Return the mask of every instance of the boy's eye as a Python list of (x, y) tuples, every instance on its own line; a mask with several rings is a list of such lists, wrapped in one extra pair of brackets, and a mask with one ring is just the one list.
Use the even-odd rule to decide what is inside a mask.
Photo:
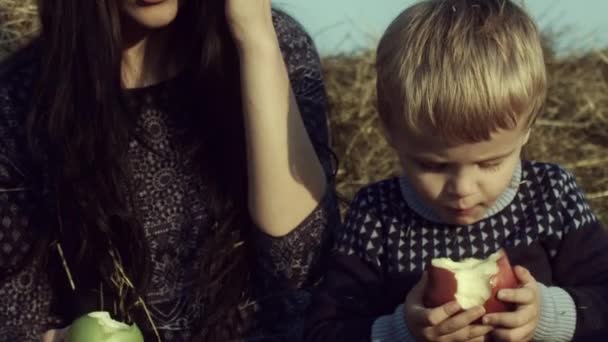
[(422, 161), (417, 161), (418, 167), (423, 170), (426, 171), (434, 172), (438, 172), (442, 171), (446, 169), (447, 165), (446, 163), (438, 163)]
[(503, 162), (495, 162), (491, 163), (483, 163), (479, 164), (479, 167), (484, 170), (490, 171), (494, 171), (498, 170), (502, 163)]

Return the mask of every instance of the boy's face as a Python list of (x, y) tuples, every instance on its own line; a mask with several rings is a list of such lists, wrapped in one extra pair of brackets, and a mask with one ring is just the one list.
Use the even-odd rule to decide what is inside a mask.
[(432, 135), (415, 137), (397, 136), (392, 135), (391, 143), (398, 153), (404, 173), (425, 205), (434, 211), (444, 222), (459, 225), (466, 225), (478, 222), (510, 184), (515, 169), (519, 160), (521, 151), (529, 136), (529, 129), (525, 127), (518, 127), (511, 130), (500, 130), (493, 134), (489, 140), (477, 143), (467, 143), (459, 145), (447, 145)]

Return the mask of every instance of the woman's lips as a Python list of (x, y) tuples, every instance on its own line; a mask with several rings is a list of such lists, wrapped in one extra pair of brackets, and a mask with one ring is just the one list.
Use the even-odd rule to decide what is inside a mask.
[(143, 6), (147, 6), (159, 4), (165, 1), (166, 0), (137, 0), (137, 4)]

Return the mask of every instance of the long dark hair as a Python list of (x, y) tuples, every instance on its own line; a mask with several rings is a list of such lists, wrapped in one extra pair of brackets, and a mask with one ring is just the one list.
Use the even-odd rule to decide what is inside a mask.
[[(121, 37), (119, 1), (38, 0), (42, 30), (37, 42), (41, 56), (36, 102), (27, 123), (29, 144), (33, 154), (44, 167), (49, 193), (47, 200), (50, 246), (60, 246), (64, 254), (50, 253), (51, 282), (63, 298), (58, 307), (69, 320), (98, 304), (102, 290), (107, 303), (120, 299), (118, 317), (147, 325), (142, 308), (137, 307), (138, 296), (145, 293), (150, 265), (143, 229), (129, 209), (130, 201), (126, 152), (136, 119), (127, 109), (121, 84), (120, 72), (123, 42)], [(190, 130), (184, 140), (188, 155), (194, 160), (208, 188), (212, 218), (216, 223), (201, 249), (199, 289), (206, 307), (198, 334), (205, 340), (224, 340), (242, 333), (246, 326), (237, 307), (247, 289), (249, 275), (247, 234), (251, 225), (246, 205), (247, 193), (245, 146), (241, 107), (238, 56), (224, 16), (224, 0), (189, 0), (184, 2), (173, 25), (181, 45), (179, 51), (189, 51), (183, 59), (182, 80), (186, 93), (184, 105), (192, 115), (188, 117)], [(116, 285), (117, 261), (135, 287), (125, 295)], [(64, 273), (66, 260), (76, 285), (76, 292), (70, 289)]]

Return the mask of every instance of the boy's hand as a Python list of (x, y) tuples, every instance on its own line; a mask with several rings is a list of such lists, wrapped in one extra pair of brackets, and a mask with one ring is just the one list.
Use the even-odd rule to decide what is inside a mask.
[(264, 44), (276, 41), (276, 34), (272, 21), (271, 0), (226, 0), (226, 15), (230, 29), (238, 47), (242, 49), (260, 44)]
[(423, 295), (426, 285), (428, 274), (424, 273), (422, 278), (418, 284), (409, 292), (405, 304), (405, 311), (406, 323), (411, 333), (417, 340), (428, 341), (484, 341), (486, 336), (494, 327), (484, 325), (472, 324), (475, 321), (483, 316), (485, 312), (484, 307), (476, 307), (463, 312), (457, 302), (451, 302), (436, 308), (430, 309), (423, 306)]
[(493, 332), (493, 337), (498, 341), (528, 341), (532, 339), (535, 330), (538, 324), (540, 315), (540, 301), (539, 290), (536, 281), (527, 269), (517, 265), (514, 271), (522, 287), (518, 289), (505, 289), (500, 291), (498, 295), (500, 300), (505, 302), (517, 304), (517, 309), (513, 312), (487, 314), (483, 319), (484, 324), (492, 325), (496, 327)]

